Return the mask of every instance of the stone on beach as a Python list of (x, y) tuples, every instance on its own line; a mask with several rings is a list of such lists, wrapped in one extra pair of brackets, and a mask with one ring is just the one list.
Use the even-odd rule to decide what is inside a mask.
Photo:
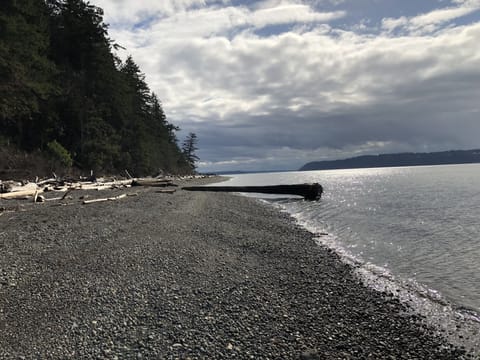
[(179, 191), (170, 195), (159, 194), (153, 189), (122, 200), (122, 207), (109, 201), (86, 206), (30, 206), (22, 212), (6, 213), (0, 220), (0, 358), (96, 358), (113, 359), (146, 358), (277, 358), (334, 359), (385, 358), (458, 359), (463, 350), (452, 347), (421, 322), (421, 317), (405, 314), (405, 305), (362, 285), (349, 266), (341, 262), (336, 254), (316, 245), (311, 234), (294, 224), (289, 217), (252, 199), (228, 194), (210, 194)]

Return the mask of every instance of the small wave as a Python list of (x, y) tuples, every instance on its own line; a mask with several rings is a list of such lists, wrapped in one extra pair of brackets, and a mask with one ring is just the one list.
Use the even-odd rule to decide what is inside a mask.
[(453, 344), (465, 348), (475, 356), (480, 356), (480, 315), (473, 310), (459, 307), (445, 299), (439, 291), (427, 287), (413, 279), (403, 279), (391, 273), (388, 268), (364, 261), (359, 255), (355, 255), (346, 248), (336, 236), (320, 225), (316, 218), (310, 217), (304, 207), (297, 202), (281, 201), (263, 201), (274, 206), (282, 211), (290, 214), (298, 224), (314, 234), (317, 244), (328, 247), (336, 252), (344, 262), (352, 266), (356, 275), (360, 278), (365, 285), (382, 293), (393, 295), (408, 306), (411, 311), (423, 317), (427, 324), (438, 330), (439, 336), (444, 336)]
[(453, 344), (464, 347), (476, 356), (480, 356), (480, 317), (475, 311), (457, 307), (442, 296), (442, 294), (436, 290), (427, 287), (419, 283), (414, 279), (402, 279), (393, 275), (386, 269), (376, 266), (374, 272), (369, 264), (365, 264), (354, 270), (366, 285), (380, 292), (392, 294), (404, 303), (408, 305), (413, 312), (423, 316), (427, 324), (438, 330), (439, 334), (446, 337)]

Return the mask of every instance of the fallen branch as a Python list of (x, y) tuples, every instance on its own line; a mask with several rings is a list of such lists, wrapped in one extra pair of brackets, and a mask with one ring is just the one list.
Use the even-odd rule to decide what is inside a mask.
[(64, 200), (74, 189), (73, 188), (69, 188), (65, 193), (60, 199), (60, 200)]
[(89, 204), (101, 202), (114, 201), (127, 197), (127, 194), (122, 194), (117, 196), (108, 198), (103, 198), (88, 200), (84, 200), (82, 204)]
[(51, 178), (40, 181), (36, 182), (36, 183), (38, 186), (47, 185), (55, 184), (55, 186), (58, 182), (58, 180), (54, 178)]
[(52, 198), (47, 198), (44, 200), (48, 202), (51, 201), (55, 201), (64, 200), (63, 197), (56, 197)]

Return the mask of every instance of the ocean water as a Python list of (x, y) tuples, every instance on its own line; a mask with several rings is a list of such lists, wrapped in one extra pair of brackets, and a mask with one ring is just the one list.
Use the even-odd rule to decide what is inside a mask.
[(445, 331), (453, 341), (464, 345), (480, 354), (480, 164), (461, 165), (363, 169), (235, 175), (225, 185), (259, 185), (319, 182), (324, 188), (322, 199), (317, 202), (310, 202), (292, 197), (263, 195), (255, 195), (272, 205), (278, 207), (294, 216), (298, 222), (316, 235), (318, 243), (334, 249), (348, 262), (354, 265), (359, 276), (369, 285), (381, 290), (393, 291)]

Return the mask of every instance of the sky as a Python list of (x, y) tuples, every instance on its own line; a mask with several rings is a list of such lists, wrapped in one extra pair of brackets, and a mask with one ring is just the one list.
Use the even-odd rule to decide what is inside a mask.
[(198, 137), (198, 170), (203, 172), (236, 170), (251, 171), (297, 169), (309, 161), (340, 159), (359, 155), (401, 152), (421, 152), (480, 148), (480, 0), (210, 0), (94, 0), (90, 3), (105, 9), (104, 21), (109, 24), (109, 36), (125, 49), (117, 53), (122, 59), (131, 54), (145, 74), (147, 83), (161, 100), (168, 120), (182, 129), (178, 134), (180, 140), (193, 131)]

